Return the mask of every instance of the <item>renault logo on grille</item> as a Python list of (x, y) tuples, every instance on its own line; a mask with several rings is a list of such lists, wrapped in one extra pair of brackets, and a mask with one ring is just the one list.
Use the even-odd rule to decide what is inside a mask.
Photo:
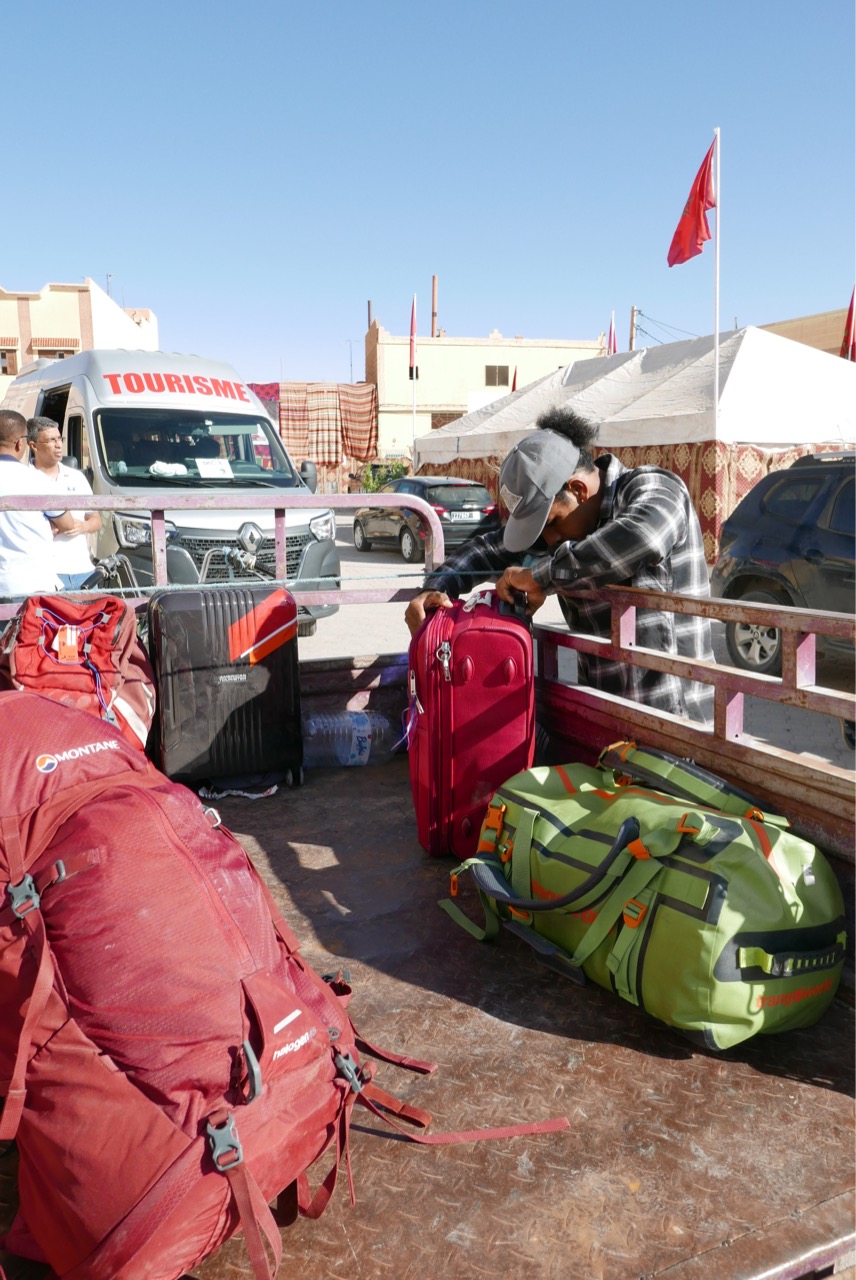
[(256, 554), (263, 540), (264, 536), (259, 527), (253, 522), (245, 522), (240, 528), (238, 532), (238, 541), (242, 549), (252, 554)]

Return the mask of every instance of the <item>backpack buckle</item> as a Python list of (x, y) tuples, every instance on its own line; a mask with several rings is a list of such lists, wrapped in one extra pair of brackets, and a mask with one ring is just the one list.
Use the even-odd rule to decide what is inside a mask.
[(334, 1055), (334, 1063), (339, 1073), (349, 1084), (351, 1091), (357, 1094), (362, 1093), (363, 1085), (359, 1068), (349, 1053), (344, 1055), (338, 1054)]
[(505, 803), (494, 804), (492, 801), (488, 808), (487, 813), (482, 825), (482, 831), (477, 849), (477, 853), (494, 853), (503, 826), (503, 822), (506, 811)]
[(243, 1162), (243, 1152), (232, 1114), (226, 1111), (224, 1119), (222, 1112), (209, 1118), (206, 1127), (206, 1132), (215, 1168), (222, 1173), (227, 1173)]
[(12, 910), (16, 917), (21, 919), (34, 910), (38, 909), (40, 902), (40, 896), (36, 889), (34, 881), (31, 875), (27, 874), (17, 885), (7, 885), (7, 890), (10, 900)]
[(635, 899), (631, 899), (625, 905), (623, 911), (623, 921), (624, 925), (630, 928), (637, 928), (641, 923), (648, 910), (648, 906)]

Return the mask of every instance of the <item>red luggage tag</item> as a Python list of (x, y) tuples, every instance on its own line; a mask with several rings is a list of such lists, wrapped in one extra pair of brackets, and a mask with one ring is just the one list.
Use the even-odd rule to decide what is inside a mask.
[(51, 647), (55, 651), (59, 662), (68, 664), (72, 663), (76, 664), (80, 662), (79, 639), (81, 633), (79, 628), (70, 624), (63, 624), (58, 630)]

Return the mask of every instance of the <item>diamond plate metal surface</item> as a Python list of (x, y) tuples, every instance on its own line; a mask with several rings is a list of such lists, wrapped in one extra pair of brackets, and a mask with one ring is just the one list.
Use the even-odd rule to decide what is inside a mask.
[[(448, 893), (449, 862), (428, 859), (416, 842), (405, 759), (382, 768), (308, 772), (306, 786), (255, 806), (238, 800), (221, 804), (222, 818), (244, 841), (302, 942), (304, 955), (322, 972), (347, 963), (354, 991), (350, 1015), (369, 1041), (441, 1064), (430, 1078), (379, 1065), (379, 1085), (433, 1113), (436, 1133), (567, 1115), (572, 1129), (562, 1134), (426, 1149), (380, 1134), (383, 1127), (357, 1113), (351, 1139), (357, 1202), (352, 1208), (342, 1186), (320, 1222), (299, 1221), (284, 1233), (284, 1272), (318, 1278), (353, 1276), (423, 1280), (428, 1270), (446, 1280), (498, 1276), (572, 1280), (625, 1280), (629, 1277), (715, 1277), (720, 1280), (812, 1274), (811, 1256), (853, 1229), (853, 1011), (838, 1001), (816, 1029), (757, 1040), (721, 1056), (708, 1053), (597, 987), (578, 988), (539, 966), (525, 944), (508, 935), (495, 946), (479, 944), (460, 931), (435, 904)], [(193, 1273), (200, 1280), (249, 1276), (239, 1237)], [(475, 917), (479, 904), (461, 898)]]
[[(380, 768), (307, 772), (306, 785), (257, 802), (234, 799), (217, 802), (223, 821), (240, 837), (262, 872), (310, 962), (322, 973), (347, 964), (354, 992), (349, 1011), (358, 1029), (374, 1044), (441, 1064), (430, 1078), (379, 1063), (375, 1077), (382, 1088), (433, 1113), (433, 1132), (490, 1127), (566, 1114), (572, 1126), (566, 1133), (436, 1148), (407, 1144), (358, 1108), (350, 1139), (357, 1204), (350, 1206), (344, 1177), (324, 1217), (284, 1228), (282, 1276), (321, 1280), (475, 1280), (495, 1276), (545, 1280), (624, 1280), (659, 1276), (674, 1280), (794, 1280), (844, 1252), (854, 1221), (854, 1011), (838, 1001), (815, 1029), (756, 1040), (723, 1055), (709, 1054), (598, 987), (579, 988), (539, 966), (525, 944), (508, 935), (496, 945), (479, 944), (459, 930), (435, 904), (447, 894), (449, 862), (428, 859), (416, 843), (405, 758)], [(252, 1274), (241, 1236), (191, 1272), (192, 1280), (250, 1280)], [(32, 1280), (41, 1273), (3, 1262), (9, 1280)], [(324, 1156), (309, 1175), (314, 1189), (330, 1166)], [(477, 915), (475, 898), (462, 896), (462, 905)]]

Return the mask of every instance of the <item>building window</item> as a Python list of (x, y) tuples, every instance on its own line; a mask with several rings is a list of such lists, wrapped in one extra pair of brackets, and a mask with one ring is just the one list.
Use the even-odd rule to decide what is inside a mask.
[(431, 426), (432, 430), (438, 429), (452, 422), (465, 415), (467, 411), (466, 408), (462, 408), (455, 412), (435, 412), (431, 414)]
[(501, 366), (489, 365), (485, 367), (485, 386), (509, 386), (509, 366)]
[(16, 375), (18, 371), (17, 362), (17, 352), (14, 350), (0, 350), (0, 375)]
[(57, 360), (70, 357), (75, 353), (71, 350), (48, 350), (40, 348), (38, 354), (40, 358), (45, 358)]

